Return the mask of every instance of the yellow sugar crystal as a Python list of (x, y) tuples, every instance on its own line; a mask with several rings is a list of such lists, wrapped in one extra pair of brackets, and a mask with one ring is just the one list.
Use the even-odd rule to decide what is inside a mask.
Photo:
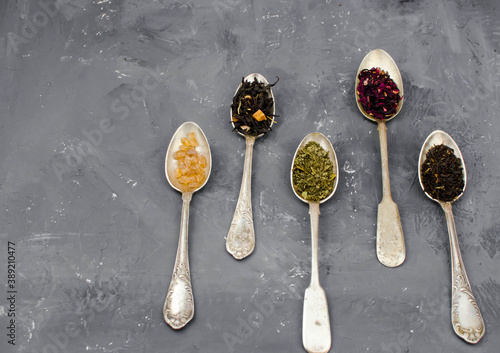
[(195, 137), (195, 133), (193, 132), (189, 132), (188, 135), (188, 139), (190, 143), (191, 146), (194, 147), (198, 146), (198, 145), (197, 141)]
[(187, 147), (191, 147), (189, 139), (185, 137), (182, 137), (181, 139), (181, 143), (185, 146)]
[(202, 155), (201, 155), (198, 161), (200, 166), (203, 168), (205, 168), (207, 164), (206, 157)]
[(179, 160), (180, 160), (186, 157), (186, 152), (179, 150), (174, 153), (174, 159)]

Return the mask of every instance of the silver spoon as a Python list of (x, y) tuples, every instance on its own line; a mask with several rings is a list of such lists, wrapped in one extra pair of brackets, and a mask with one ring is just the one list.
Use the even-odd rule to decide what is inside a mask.
[(464, 266), (459, 246), (452, 209), (452, 203), (461, 197), (466, 187), (467, 179), (465, 166), (462, 155), (455, 141), (446, 133), (440, 130), (436, 130), (430, 134), (423, 144), (420, 154), (418, 165), (420, 186), (424, 189), (422, 181), (421, 168), (426, 158), (426, 154), (433, 146), (443, 144), (454, 150), (455, 156), (461, 160), (463, 170), (464, 182), (464, 189), (454, 200), (447, 202), (442, 201), (433, 198), (424, 190), (425, 194), (433, 200), (439, 203), (445, 212), (450, 242), (452, 283), (452, 291), (451, 316), (453, 329), (457, 335), (469, 343), (477, 343), (484, 336), (485, 330), (485, 325), (479, 308), (473, 294)]
[[(251, 184), (252, 162), (253, 147), (256, 139), (264, 134), (253, 136), (245, 135), (238, 131), (240, 135), (245, 137), (246, 141), (246, 148), (243, 173), (242, 181), (238, 201), (228, 234), (226, 241), (226, 250), (235, 258), (240, 260), (246, 257), (252, 253), (255, 247), (255, 235), (253, 221), (251, 198)], [(245, 77), (244, 81), (253, 82), (255, 78), (262, 83), (269, 84), (265, 77), (257, 73), (253, 73)], [(271, 88), (270, 95), (274, 103), (274, 96)], [(273, 103), (272, 114), (275, 115), (275, 105)], [(241, 86), (241, 83), (235, 93), (236, 94)], [(231, 122), (233, 115), (231, 109)], [(270, 124), (273, 125), (274, 121)]]
[[(309, 211), (311, 222), (311, 244), (312, 250), (311, 281), (309, 287), (305, 290), (303, 313), (303, 324), (302, 335), (303, 345), (307, 352), (312, 353), (320, 353), (329, 352), (331, 345), (331, 334), (328, 307), (326, 295), (324, 290), (319, 283), (318, 260), (318, 231), (320, 210), (319, 205), (325, 202), (331, 198), (335, 192), (338, 185), (338, 163), (336, 154), (330, 141), (321, 133), (311, 133), (305, 137), (299, 145), (295, 153), (290, 174), (293, 191), (300, 200), (309, 204)], [(310, 140), (319, 143), (322, 148), (329, 152), (329, 156), (334, 166), (334, 174), (336, 175), (334, 187), (331, 193), (324, 199), (318, 202), (309, 201), (303, 198), (298, 194), (293, 186), (293, 166), (298, 153)]]
[[(193, 318), (194, 312), (194, 300), (190, 275), (188, 255), (188, 238), (189, 206), (193, 193), (199, 190), (205, 185), (209, 178), (211, 171), (211, 153), (207, 138), (199, 126), (193, 122), (184, 122), (177, 130), (174, 134), (171, 140), (166, 154), (165, 167), (166, 177), (170, 185), (176, 190), (182, 193), (182, 197), (183, 203), (182, 207), (180, 233), (174, 269), (163, 309), (164, 320), (174, 329), (179, 329), (183, 327)], [(181, 139), (188, 136), (188, 132), (194, 132), (198, 145), (195, 150), (200, 154), (206, 157), (205, 180), (202, 185), (194, 189), (190, 189), (180, 184), (175, 176), (175, 170), (177, 167), (177, 162), (174, 158), (174, 154), (178, 149), (181, 144)]]
[[(390, 185), (387, 145), (386, 121), (393, 119), (399, 112), (403, 106), (404, 94), (402, 77), (396, 64), (389, 54), (383, 50), (379, 49), (375, 49), (367, 54), (361, 63), (357, 72), (355, 88), (356, 100), (359, 109), (364, 116), (368, 119), (377, 122), (379, 134), (382, 170), (383, 194), (382, 200), (378, 207), (377, 228), (377, 238), (376, 242), (377, 256), (380, 262), (387, 267), (395, 267), (400, 265), (404, 262), (406, 254), (405, 245), (401, 221), (397, 204), (392, 199)], [(387, 72), (399, 88), (401, 99), (394, 116), (381, 120), (373, 117), (365, 112), (358, 100), (357, 88), (359, 84), (359, 73), (364, 69), (370, 69), (374, 67), (378, 67)]]

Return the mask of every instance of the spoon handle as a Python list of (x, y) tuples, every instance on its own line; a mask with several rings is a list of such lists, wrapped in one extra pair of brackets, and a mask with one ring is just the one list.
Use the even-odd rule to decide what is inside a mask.
[(310, 286), (320, 286), (319, 279), (319, 262), (318, 258), (319, 246), (319, 218), (320, 212), (319, 203), (315, 202), (309, 202), (309, 211), (311, 227), (311, 275)]
[(446, 203), (441, 203), (443, 210), (445, 211), (450, 241), (451, 255), (452, 291), (451, 315), (453, 328), (456, 334), (467, 342), (475, 344), (485, 335), (485, 325), (479, 308), (473, 294), (464, 266), (459, 246), (452, 209), (451, 203)]
[(163, 311), (164, 319), (172, 328), (179, 329), (183, 327), (193, 318), (194, 312), (194, 300), (189, 269), (188, 248), (188, 233), (189, 211), (189, 206), (192, 196), (192, 192), (184, 192), (182, 195), (183, 204), (182, 208), (180, 233), (176, 257), (175, 264), (170, 284), (164, 305)]
[(377, 226), (377, 238), (376, 242), (377, 252), (377, 257), (382, 264), (388, 267), (395, 267), (400, 265), (404, 262), (406, 253), (403, 232), (398, 207), (396, 203), (392, 200), (390, 185), (388, 155), (386, 125), (384, 121), (379, 121), (378, 126), (380, 145), (382, 172), (383, 194), (382, 200), (378, 207)]
[(306, 289), (304, 297), (302, 338), (304, 347), (308, 353), (324, 353), (329, 351), (331, 346), (331, 333), (328, 308), (327, 300), (325, 292), (319, 283), (318, 264), (318, 234), (319, 216), (320, 212), (319, 207), (319, 203), (310, 203), (309, 210), (311, 222), (311, 244), (312, 252), (311, 275), (311, 281), (310, 286)]
[(226, 242), (226, 250), (235, 258), (240, 260), (248, 256), (253, 252), (255, 245), (255, 237), (253, 221), (251, 198), (251, 181), (253, 148), (256, 138), (252, 136), (246, 136), (246, 148), (243, 173), (242, 181), (238, 201), (228, 234)]

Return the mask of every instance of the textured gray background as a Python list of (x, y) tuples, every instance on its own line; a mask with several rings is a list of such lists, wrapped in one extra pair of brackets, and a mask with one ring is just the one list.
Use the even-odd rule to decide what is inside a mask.
[[(329, 301), (333, 340), (332, 352), (499, 352), (500, 244), (499, 175), (500, 26), (498, 1), (301, 1), (279, 2), (226, 0), (200, 1), (18, 1), (1, 2), (0, 9), (0, 302), (0, 351), (8, 352), (301, 352), (302, 295), (310, 279), (310, 244), (308, 210), (292, 193), (289, 181), (291, 158), (303, 136), (317, 130), (330, 137), (340, 161), (340, 182), (335, 196), (320, 208), (320, 277)], [(455, 337), (450, 324), (450, 270), (448, 237), (443, 211), (423, 195), (418, 182), (417, 161), (422, 142), (435, 128), (447, 131), (461, 147), (469, 175), (467, 190), (454, 209), (465, 264), (486, 323), (486, 337), (474, 347)], [(377, 261), (375, 253), (376, 210), (382, 194), (377, 125), (362, 118), (354, 102), (354, 74), (366, 52), (380, 47), (392, 54), (404, 77), (406, 100), (401, 114), (388, 124), (389, 159), (393, 197), (399, 206), (407, 247), (407, 259), (401, 267), (388, 270)], [(196, 306), (194, 320), (178, 333), (165, 324), (161, 313), (173, 266), (179, 232), (181, 196), (165, 182), (164, 155), (175, 129), (187, 119), (199, 123), (209, 139), (213, 157), (212, 175), (206, 187), (192, 198), (190, 226), (190, 259)], [(255, 143), (252, 198), (258, 246), (250, 257), (238, 263), (225, 251), (225, 240), (241, 183), (245, 140), (231, 131), (228, 114), (231, 98), (242, 76), (259, 71), (271, 81), (280, 76), (275, 92), (279, 119), (272, 132)], [(17, 243), (17, 346), (7, 344), (7, 240)]]

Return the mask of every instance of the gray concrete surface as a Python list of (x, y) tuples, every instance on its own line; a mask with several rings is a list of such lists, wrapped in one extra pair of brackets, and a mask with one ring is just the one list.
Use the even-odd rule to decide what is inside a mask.
[[(303, 352), (301, 337), (302, 297), (311, 273), (308, 207), (293, 196), (289, 180), (290, 159), (303, 136), (317, 130), (330, 137), (340, 162), (340, 184), (334, 197), (320, 208), (320, 277), (329, 301), (333, 340), (332, 352), (491, 353), (499, 351), (500, 279), (499, 141), (500, 69), (500, 9), (497, 1), (289, 1), (156, 1), (20, 0), (0, 4), (0, 352), (211, 352)], [(417, 161), (422, 142), (435, 128), (448, 132), (462, 149), (469, 176), (467, 190), (453, 208), (466, 268), (486, 323), (486, 336), (474, 347), (455, 336), (450, 323), (450, 267), (448, 237), (443, 211), (423, 194), (418, 183)], [(401, 114), (388, 124), (389, 158), (393, 198), (399, 205), (407, 248), (407, 259), (401, 267), (388, 270), (377, 261), (375, 253), (376, 210), (381, 198), (380, 154), (376, 125), (362, 117), (354, 102), (354, 74), (364, 55), (375, 47), (387, 50), (399, 65), (404, 79), (406, 100)], [(175, 129), (187, 119), (200, 124), (212, 147), (213, 169), (208, 185), (191, 200), (190, 259), (196, 307), (194, 319), (182, 331), (173, 331), (162, 319), (162, 308), (173, 266), (179, 232), (181, 196), (167, 184), (164, 174), (164, 154)], [(238, 263), (225, 251), (225, 240), (238, 195), (243, 165), (245, 140), (231, 131), (228, 114), (231, 98), (242, 77), (252, 72), (262, 73), (270, 80), (281, 77), (275, 89), (279, 117), (273, 131), (256, 143), (254, 153), (253, 200), (257, 247), (250, 257)], [(8, 244), (15, 243), (15, 346), (9, 344)]]

